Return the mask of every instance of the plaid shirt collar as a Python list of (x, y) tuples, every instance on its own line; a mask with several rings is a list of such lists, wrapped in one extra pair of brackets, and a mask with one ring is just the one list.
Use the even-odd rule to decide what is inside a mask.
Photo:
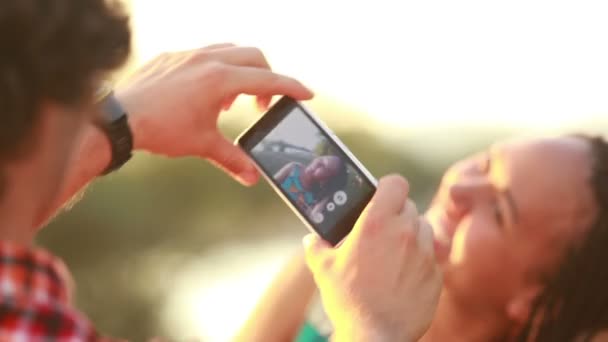
[(26, 297), (42, 302), (54, 302), (70, 306), (71, 298), (72, 280), (64, 263), (43, 249), (32, 249), (8, 242), (0, 242), (0, 295), (4, 298), (19, 298)]
[(102, 341), (86, 317), (80, 313), (71, 306), (71, 292), (73, 283), (65, 264), (60, 260), (44, 250), (27, 247), (0, 241), (0, 341), (26, 341), (30, 342), (45, 341)]

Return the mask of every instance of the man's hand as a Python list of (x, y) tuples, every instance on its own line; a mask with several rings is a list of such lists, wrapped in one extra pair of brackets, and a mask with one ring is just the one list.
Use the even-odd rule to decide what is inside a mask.
[(435, 260), (432, 231), (429, 225), (422, 221), (413, 202), (408, 199), (409, 184), (400, 176), (389, 176), (381, 180), (376, 194), (358, 221), (353, 230), (340, 246), (333, 248), (315, 235), (305, 237), (307, 263), (314, 275), (327, 313), (335, 328), (334, 340), (339, 341), (416, 341), (426, 332), (434, 315), (442, 285), (442, 278)]
[(262, 52), (256, 48), (238, 47), (231, 44), (220, 44), (193, 51), (163, 54), (145, 66), (119, 85), (116, 91), (118, 97), (129, 113), (134, 133), (135, 148), (171, 157), (198, 156), (209, 160), (246, 185), (254, 184), (259, 178), (257, 171), (248, 157), (230, 141), (223, 137), (217, 127), (217, 120), (222, 109), (227, 109), (239, 94), (256, 95), (260, 107), (267, 107), (273, 95), (288, 95), (299, 100), (309, 99), (313, 96), (311, 92), (296, 80), (272, 72)]
[[(301, 101), (313, 97), (312, 93), (296, 80), (273, 73), (263, 55), (258, 49), (239, 47), (229, 44), (220, 44), (193, 51), (163, 54), (120, 83), (115, 93), (129, 114), (130, 125), (133, 131), (135, 148), (171, 157), (198, 156), (209, 160), (223, 169), (243, 184), (251, 185), (257, 182), (259, 175), (249, 158), (221, 134), (216, 126), (221, 109), (227, 109), (238, 95), (247, 94), (257, 96), (260, 107), (267, 107), (273, 95), (288, 95)], [(106, 137), (94, 124), (86, 127), (66, 175), (65, 182), (57, 198), (35, 224), (40, 227), (62, 207), (69, 202), (74, 203), (75, 194), (82, 193), (82, 189), (105, 170), (111, 159), (110, 145)]]

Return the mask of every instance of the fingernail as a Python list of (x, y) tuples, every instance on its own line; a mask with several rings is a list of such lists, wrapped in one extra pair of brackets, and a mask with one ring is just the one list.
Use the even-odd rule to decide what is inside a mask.
[(263, 111), (264, 111), (268, 110), (270, 103), (272, 99), (270, 98), (261, 98), (263, 99), (258, 99), (257, 104), (258, 110)]
[(252, 184), (256, 182), (258, 178), (258, 174), (256, 170), (254, 169), (249, 169), (239, 174), (239, 178), (243, 183), (248, 184)]
[(302, 239), (304, 247), (308, 249), (309, 248), (311, 247), (315, 240), (315, 239), (314, 235), (310, 234), (304, 236), (303, 241)]
[(309, 95), (307, 95), (311, 98), (315, 96), (315, 94), (313, 90), (312, 89), (305, 86), (305, 89), (308, 91)]

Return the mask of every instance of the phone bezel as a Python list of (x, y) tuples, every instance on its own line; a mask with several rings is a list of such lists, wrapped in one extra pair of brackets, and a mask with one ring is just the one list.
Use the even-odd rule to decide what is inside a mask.
[(257, 162), (251, 150), (263, 139), (290, 113), (296, 108), (300, 109), (323, 134), (333, 143), (337, 146), (342, 156), (354, 166), (371, 188), (375, 190), (377, 186), (377, 181), (372, 175), (333, 132), (304, 105), (290, 97), (284, 96), (279, 100), (262, 116), (240, 135), (236, 140), (236, 144), (247, 153), (254, 162), (261, 173), (271, 186), (305, 224), (310, 231), (314, 232), (333, 245), (337, 245), (349, 234), (358, 218), (373, 196), (374, 190), (338, 221), (334, 227), (327, 232), (316, 229), (314, 224), (290, 199), (273, 177), (261, 164)]

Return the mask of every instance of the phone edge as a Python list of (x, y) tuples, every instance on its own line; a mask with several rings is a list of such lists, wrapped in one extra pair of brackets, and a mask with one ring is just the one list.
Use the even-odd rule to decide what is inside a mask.
[[(255, 167), (265, 180), (271, 187), (296, 215), (302, 221), (309, 232), (310, 232), (322, 237), (324, 240), (328, 240), (318, 232), (304, 216), (300, 211), (287, 197), (261, 167), (249, 152), (242, 146), (241, 141), (244, 136), (257, 124), (263, 119), (267, 112), (271, 110), (272, 106), (263, 114), (246, 127), (234, 140), (234, 144), (240, 148), (252, 160)], [(354, 164), (374, 187), (377, 188), (378, 184), (377, 180), (373, 175), (352, 152), (326, 124), (316, 116), (312, 110), (301, 102), (290, 98), (294, 102), (323, 130), (327, 137), (333, 141)], [(340, 241), (335, 244), (339, 244), (346, 236)], [(276, 105), (281, 99), (275, 102)]]
[(373, 175), (363, 164), (352, 152), (330, 128), (321, 120), (314, 113), (309, 107), (300, 102), (297, 102), (302, 108), (324, 131), (329, 138), (337, 145), (341, 148), (341, 149), (362, 173), (363, 175), (367, 177), (374, 187), (377, 188), (378, 184), (377, 179)]

